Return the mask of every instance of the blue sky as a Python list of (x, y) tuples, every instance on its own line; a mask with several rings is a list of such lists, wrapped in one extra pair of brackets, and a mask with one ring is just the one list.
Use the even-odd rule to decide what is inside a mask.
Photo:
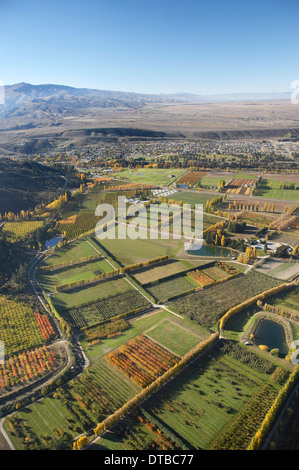
[(291, 82), (299, 78), (299, 0), (125, 0), (38, 0), (0, 0), (0, 80), (6, 84), (25, 82), (36, 84), (51, 83), (81, 87), (149, 93), (166, 93), (185, 92), (201, 94), (270, 91), (289, 91)]

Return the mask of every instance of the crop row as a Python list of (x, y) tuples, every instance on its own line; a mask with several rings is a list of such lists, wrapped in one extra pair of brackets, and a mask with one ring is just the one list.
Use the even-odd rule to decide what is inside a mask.
[(99, 217), (96, 217), (93, 211), (85, 211), (78, 214), (76, 218), (74, 223), (58, 223), (58, 230), (65, 235), (66, 240), (72, 240), (77, 238), (84, 233), (88, 232), (95, 229), (96, 225), (99, 220)]
[(98, 301), (78, 307), (70, 309), (67, 312), (75, 326), (82, 327), (88, 326), (128, 313), (133, 312), (138, 309), (149, 306), (149, 302), (138, 292), (134, 289), (114, 296), (98, 300)]
[(47, 340), (48, 340), (55, 335), (55, 332), (53, 327), (47, 315), (42, 315), (36, 312), (34, 312), (35, 318), (40, 328), (42, 335), (46, 341)]
[(281, 284), (280, 282), (274, 279), (260, 273), (251, 271), (251, 272), (243, 276), (226, 281), (226, 282), (209, 287), (209, 294), (204, 290), (196, 292), (174, 302), (173, 307), (181, 313), (186, 315), (191, 319), (204, 326), (210, 328), (231, 308), (265, 291)]
[(147, 291), (155, 298), (160, 301), (165, 301), (175, 296), (180, 295), (195, 289), (195, 287), (183, 277), (175, 277), (164, 281), (162, 280), (156, 283), (151, 286), (147, 287)]
[(114, 320), (92, 327), (84, 329), (84, 337), (87, 341), (91, 342), (97, 340), (106, 338), (110, 338), (129, 328), (129, 323), (124, 319), (120, 319), (118, 320)]
[(0, 296), (0, 339), (4, 344), (6, 356), (31, 347), (44, 343), (45, 341), (40, 328), (32, 310), (30, 306), (22, 302), (13, 301), (4, 296)]
[(143, 335), (142, 335), (121, 346), (116, 350), (107, 355), (106, 359), (114, 365), (135, 382), (142, 387), (146, 387), (158, 377), (166, 372), (170, 368), (178, 362), (179, 358), (178, 358), (164, 348)]
[(35, 380), (43, 375), (54, 367), (56, 358), (52, 350), (44, 346), (38, 348), (32, 349), (9, 357), (5, 362), (6, 363), (0, 365), (0, 386), (2, 390), (17, 385), (22, 385), (29, 381)]
[(246, 450), (246, 449), (255, 433), (256, 429), (260, 426), (267, 412), (271, 406), (277, 394), (277, 390), (270, 384), (265, 384), (256, 394), (253, 398), (237, 415), (235, 420), (233, 420), (227, 428), (222, 431), (218, 439), (214, 441), (210, 448), (212, 450)]

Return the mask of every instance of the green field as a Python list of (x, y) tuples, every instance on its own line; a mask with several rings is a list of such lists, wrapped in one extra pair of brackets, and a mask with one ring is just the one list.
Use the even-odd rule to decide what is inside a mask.
[(193, 282), (187, 275), (184, 275), (173, 278), (164, 280), (162, 279), (156, 283), (145, 288), (157, 301), (164, 302), (171, 298), (185, 293), (194, 290), (198, 285)]
[(38, 279), (39, 283), (46, 289), (52, 290), (54, 286), (62, 284), (66, 284), (83, 279), (89, 279), (94, 277), (104, 272), (109, 272), (113, 270), (111, 266), (105, 259), (101, 259), (84, 263), (77, 266), (66, 267), (52, 272), (39, 272)]
[(67, 245), (54, 252), (52, 255), (45, 259), (44, 265), (52, 265), (54, 268), (57, 264), (78, 261), (82, 258), (84, 258), (97, 255), (94, 249), (83, 239)]
[(204, 207), (208, 199), (209, 200), (213, 199), (214, 195), (212, 194), (204, 194), (200, 191), (183, 191), (183, 190), (175, 193), (167, 197), (168, 202), (169, 201), (174, 200), (175, 202), (179, 202), (180, 201), (185, 204), (190, 204), (193, 206), (196, 204), (202, 204)]
[(107, 279), (95, 284), (82, 286), (63, 292), (58, 292), (53, 295), (53, 302), (60, 312), (63, 309), (67, 309), (79, 306), (83, 304), (116, 295), (134, 289), (124, 278), (119, 278), (117, 279)]
[[(145, 168), (140, 169), (125, 170), (113, 174), (113, 177), (126, 180), (133, 182), (148, 184), (159, 186), (169, 186), (178, 177), (186, 172), (186, 170), (176, 169), (163, 169)], [(122, 184), (122, 181), (119, 183)]]
[(265, 382), (269, 378), (263, 373), (259, 373), (242, 363), (238, 363), (235, 359), (228, 356), (220, 357), (216, 355), (217, 361), (209, 360), (205, 362), (199, 361), (181, 373), (179, 380), (170, 382), (163, 390), (157, 393), (154, 399), (150, 400), (146, 407), (149, 412), (153, 414), (163, 423), (178, 434), (191, 448), (200, 449), (207, 449), (212, 442), (223, 429), (235, 416)]
[[(134, 288), (123, 278), (113, 279), (106, 279), (94, 284), (88, 284), (72, 288), (71, 290), (56, 292), (55, 286), (81, 280), (92, 278), (104, 272), (111, 272), (114, 268), (104, 259), (88, 261), (84, 263), (73, 266), (63, 267), (54, 271), (39, 271), (37, 278), (43, 289), (53, 293), (53, 301), (55, 306), (59, 311), (80, 306), (80, 305), (92, 302), (128, 291)], [(95, 248), (83, 239), (63, 247), (46, 259), (45, 265), (56, 267), (62, 263), (77, 262), (86, 257), (99, 255), (100, 250), (99, 246), (91, 238), (91, 243)]]
[(206, 264), (208, 262), (200, 260), (170, 260), (166, 262), (151, 266), (147, 266), (147, 267), (136, 270), (132, 273), (135, 279), (142, 284), (147, 284), (172, 275), (181, 273), (193, 268)]
[(151, 305), (147, 299), (136, 290), (134, 289), (129, 290), (129, 291), (105, 298), (99, 300), (85, 305), (69, 309), (67, 313), (71, 321), (71, 323), (78, 327), (90, 326), (117, 316), (132, 313), (136, 310), (149, 308)]
[(210, 189), (212, 186), (215, 190), (215, 188), (218, 188), (218, 182), (223, 179), (226, 183), (230, 178), (229, 176), (223, 178), (211, 176), (207, 175), (208, 176), (204, 176), (200, 181), (200, 186), (205, 189)]
[[(280, 189), (280, 180), (272, 180), (266, 179), (268, 180), (262, 180), (258, 187), (254, 192), (254, 196), (259, 197), (263, 197), (289, 201), (299, 201), (299, 182), (295, 183), (296, 189)], [(272, 183), (272, 188), (270, 187)]]
[(175, 354), (181, 356), (185, 354), (197, 344), (201, 341), (201, 338), (184, 328), (180, 326), (169, 318), (168, 318), (153, 328), (147, 331), (146, 335), (155, 340)]
[[(228, 449), (246, 449), (257, 428), (261, 423), (281, 386), (277, 381), (275, 373), (279, 370), (268, 360), (239, 346), (226, 341), (216, 344), (210, 351), (183, 370), (175, 379), (170, 381), (147, 400), (140, 410), (139, 415), (143, 415), (153, 423), (158, 424), (158, 429), (163, 432), (165, 436), (171, 436), (173, 442), (183, 444), (177, 448), (205, 450), (212, 449), (222, 449), (224, 441)], [(127, 449), (129, 444), (131, 450), (150, 449), (155, 436), (150, 437), (143, 422), (131, 416), (126, 419), (126, 427), (127, 431), (124, 438), (121, 428), (117, 426), (113, 431), (95, 444), (95, 448), (110, 449)], [(137, 438), (142, 435), (142, 439)]]
[(229, 309), (262, 292), (281, 284), (282, 282), (256, 271), (250, 271), (249, 273), (240, 277), (231, 279), (219, 284), (212, 285), (206, 289), (190, 294), (171, 303), (169, 308), (173, 308), (181, 314), (186, 315), (192, 320), (208, 328), (215, 326), (217, 322)]
[[(198, 342), (198, 338), (203, 339), (206, 337), (206, 333), (197, 325), (192, 324), (187, 318), (179, 318), (166, 310), (155, 309), (151, 312), (138, 316), (129, 320), (130, 328), (124, 331), (119, 335), (113, 338), (103, 340), (98, 344), (88, 347), (86, 341), (82, 342), (83, 347), (92, 361), (97, 361), (105, 355), (117, 348), (131, 339), (142, 334), (150, 336), (154, 328), (158, 333), (160, 324), (163, 331), (163, 325), (165, 321), (170, 322), (174, 325), (173, 330), (177, 334), (185, 334), (191, 345), (191, 337), (193, 336)], [(187, 343), (182, 347), (186, 348)], [(161, 339), (161, 344), (164, 345), (164, 344)], [(175, 346), (179, 348), (182, 346)]]
[[(171, 239), (167, 240), (141, 239), (135, 240), (128, 238), (123, 240), (115, 238), (117, 239), (110, 239), (100, 240), (100, 244), (102, 245), (124, 266), (142, 262), (162, 256), (167, 254), (172, 257), (175, 257), (184, 244), (182, 240), (175, 240)], [(101, 247), (99, 245), (99, 251), (101, 251)], [(98, 240), (94, 238), (94, 240)]]
[(281, 306), (282, 308), (285, 307), (291, 309), (299, 310), (299, 287), (297, 286), (293, 286), (291, 290), (289, 290), (285, 293), (281, 293), (278, 297), (273, 300), (274, 305)]
[[(91, 428), (121, 406), (137, 392), (138, 388), (121, 377), (103, 361), (99, 361), (79, 377), (75, 379), (64, 388), (57, 391), (53, 397), (49, 397), (15, 414), (12, 419), (19, 432), (10, 433), (11, 428), (7, 419), (5, 423), (5, 429), (9, 432), (11, 440), (18, 450), (28, 449), (33, 437), (37, 446), (42, 449), (53, 445), (57, 446), (64, 438), (68, 441), (77, 435)], [(18, 426), (21, 421), (23, 428)], [(26, 442), (26, 436), (31, 436)]]

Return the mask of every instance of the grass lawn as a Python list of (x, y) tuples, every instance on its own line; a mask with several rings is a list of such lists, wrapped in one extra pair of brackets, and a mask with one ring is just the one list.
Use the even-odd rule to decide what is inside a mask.
[(122, 344), (127, 342), (131, 339), (139, 335), (145, 333), (149, 329), (156, 325), (161, 321), (168, 317), (173, 316), (171, 313), (164, 310), (154, 310), (153, 312), (137, 317), (133, 319), (129, 320), (130, 328), (124, 331), (119, 335), (113, 338), (106, 339), (101, 341), (100, 343), (93, 346), (88, 346), (86, 341), (81, 342), (83, 348), (93, 362), (98, 360), (110, 352), (118, 348)]
[(224, 178), (210, 176), (208, 175), (206, 176), (204, 176), (200, 181), (201, 187), (208, 189), (212, 187), (218, 187), (218, 183), (220, 180), (224, 180), (225, 182), (229, 181), (230, 177), (228, 176)]
[[(139, 388), (125, 380), (112, 368), (103, 361), (99, 361), (78, 378), (74, 379), (67, 387), (68, 392), (67, 400), (56, 399), (52, 397), (48, 397), (15, 414), (14, 417), (21, 420), (26, 427), (30, 429), (30, 433), (34, 435), (39, 439), (49, 436), (53, 437), (53, 429), (59, 429), (64, 433), (68, 433), (69, 438), (77, 436), (82, 431), (86, 431), (86, 429), (80, 429), (80, 419), (84, 419), (88, 418), (88, 422), (94, 426), (112, 412), (122, 406), (125, 402), (136, 394)], [(94, 406), (98, 407), (98, 414), (102, 409), (101, 416), (97, 417), (90, 406), (82, 407), (80, 403), (82, 399), (87, 399), (91, 390), (93, 391), (93, 398)], [(23, 439), (18, 438), (10, 433), (10, 429), (7, 420), (4, 426), (16, 448), (21, 450), (25, 448)], [(104, 405), (106, 399), (108, 406)], [(43, 445), (47, 445), (45, 441)]]
[(187, 330), (176, 323), (169, 317), (165, 320), (146, 332), (146, 335), (152, 339), (158, 342), (165, 347), (175, 354), (181, 356), (185, 354), (203, 339)]
[(189, 262), (184, 260), (179, 261), (175, 260), (170, 260), (168, 261), (154, 266), (150, 266), (136, 270), (132, 274), (141, 284), (145, 284), (156, 281), (165, 277), (175, 274), (181, 273), (186, 271), (194, 267), (201, 266), (207, 262), (196, 260), (192, 263), (192, 261)]
[(179, 192), (173, 194), (168, 197), (167, 198), (168, 202), (173, 200), (176, 202), (182, 201), (185, 204), (191, 204), (192, 206), (196, 204), (202, 204), (204, 207), (208, 199), (209, 200), (213, 199), (214, 195), (208, 194), (204, 194), (200, 191), (177, 191)]
[(113, 174), (113, 177), (120, 179), (125, 179), (131, 182), (135, 182), (147, 184), (153, 184), (159, 186), (168, 186), (178, 177), (186, 172), (186, 170), (176, 169), (164, 169), (144, 168), (139, 169), (125, 170)]
[(63, 309), (67, 309), (79, 306), (83, 304), (116, 295), (133, 289), (131, 285), (122, 278), (116, 279), (108, 279), (92, 285), (81, 286), (65, 292), (58, 292), (54, 294), (53, 299), (56, 308), (60, 311)]
[[(122, 344), (127, 342), (131, 339), (142, 334), (150, 334), (153, 328), (157, 328), (167, 320), (177, 326), (176, 331), (180, 331), (188, 336), (193, 335), (199, 342), (198, 338), (205, 338), (208, 334), (195, 324), (191, 323), (188, 319), (181, 319), (164, 309), (156, 309), (151, 312), (131, 319), (129, 320), (130, 328), (124, 331), (118, 336), (101, 341), (100, 343), (92, 346), (88, 346), (86, 341), (81, 342), (83, 348), (91, 360), (93, 362), (98, 360), (110, 352), (117, 348)], [(161, 345), (165, 345), (162, 341)]]
[(51, 256), (46, 259), (44, 263), (46, 265), (51, 265), (55, 266), (61, 263), (74, 261), (78, 261), (82, 258), (93, 256), (97, 254), (93, 248), (83, 239), (67, 245), (54, 252)]
[[(171, 239), (167, 240), (141, 239), (134, 240), (129, 238), (123, 240), (115, 238), (117, 239), (110, 239), (100, 240), (100, 243), (124, 266), (146, 261), (155, 258), (168, 254), (172, 257), (175, 257), (179, 251), (180, 251), (184, 244), (182, 240), (175, 240)], [(101, 247), (99, 247), (99, 251), (101, 251)]]
[(272, 301), (272, 298), (271, 301), (274, 305), (280, 306), (283, 308), (284, 306), (291, 309), (299, 310), (299, 287), (297, 286), (293, 286), (292, 289), (288, 290), (286, 293), (282, 293), (276, 298)]
[[(276, 180), (262, 180), (258, 188), (254, 192), (254, 196), (261, 197), (292, 201), (299, 201), (299, 189), (280, 189), (280, 181)], [(296, 188), (299, 188), (299, 182), (295, 184)], [(272, 188), (270, 187), (272, 183)]]
[(39, 272), (37, 279), (44, 288), (51, 290), (56, 286), (61, 284), (65, 284), (84, 279), (88, 279), (93, 277), (103, 272), (108, 272), (113, 270), (112, 266), (104, 259), (99, 260), (87, 262), (81, 265), (62, 268), (53, 272)]

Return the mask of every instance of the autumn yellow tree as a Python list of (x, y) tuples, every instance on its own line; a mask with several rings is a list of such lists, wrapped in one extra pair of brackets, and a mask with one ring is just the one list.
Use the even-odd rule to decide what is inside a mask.
[(251, 247), (246, 247), (245, 254), (246, 258), (249, 260), (251, 259), (252, 255), (252, 251)]
[(73, 443), (73, 450), (79, 450), (83, 448), (88, 442), (88, 440), (87, 436), (83, 436), (78, 439), (78, 440)]

